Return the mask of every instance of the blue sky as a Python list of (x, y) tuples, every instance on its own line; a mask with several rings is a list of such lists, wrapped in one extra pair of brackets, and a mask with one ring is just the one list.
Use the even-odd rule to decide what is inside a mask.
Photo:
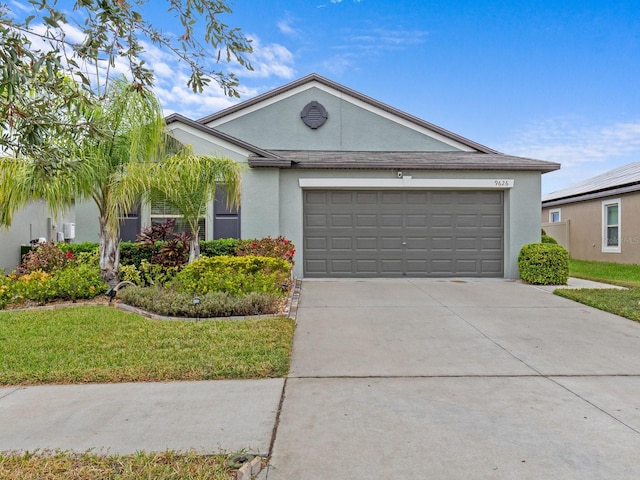
[[(502, 152), (563, 163), (560, 171), (543, 175), (543, 193), (549, 193), (621, 165), (640, 160), (640, 4), (635, 0), (425, 0), (401, 1), (364, 0), (237, 0), (230, 3), (234, 13), (224, 19), (229, 25), (240, 27), (254, 41), (253, 72), (246, 72), (232, 66), (240, 78), (244, 100), (311, 73), (317, 73), (385, 103)], [(167, 114), (176, 111), (196, 119), (233, 104), (213, 87), (197, 97), (186, 88), (186, 71), (167, 55), (150, 47), (146, 55), (158, 76), (156, 89)], [(171, 19), (153, 0), (155, 20), (169, 31), (173, 28)]]

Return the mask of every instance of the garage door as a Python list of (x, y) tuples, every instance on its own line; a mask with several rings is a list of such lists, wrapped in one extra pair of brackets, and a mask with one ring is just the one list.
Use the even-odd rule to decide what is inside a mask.
[(449, 277), (454, 276), (503, 277), (503, 192), (495, 190), (481, 191), (333, 191), (305, 190), (304, 195), (304, 275), (308, 277), (383, 277), (410, 276)]

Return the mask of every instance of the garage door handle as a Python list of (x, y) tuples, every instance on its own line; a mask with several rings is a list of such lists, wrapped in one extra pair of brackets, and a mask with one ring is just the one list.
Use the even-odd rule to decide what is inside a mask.
[(402, 245), (406, 245), (408, 243), (404, 242), (403, 241)]

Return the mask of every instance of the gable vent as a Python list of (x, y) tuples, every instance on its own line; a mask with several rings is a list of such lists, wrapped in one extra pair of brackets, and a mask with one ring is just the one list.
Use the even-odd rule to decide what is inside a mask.
[(316, 101), (312, 101), (304, 107), (300, 115), (301, 118), (306, 125), (312, 129), (316, 129), (322, 126), (326, 121), (328, 117), (328, 113), (324, 107)]

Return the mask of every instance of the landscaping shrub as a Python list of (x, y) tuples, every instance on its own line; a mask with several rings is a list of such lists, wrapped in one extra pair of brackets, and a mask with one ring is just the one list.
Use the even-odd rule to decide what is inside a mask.
[(13, 277), (12, 294), (11, 302), (20, 303), (24, 301), (33, 301), (40, 305), (55, 298), (56, 296), (56, 290), (55, 285), (52, 280), (52, 274), (41, 270), (35, 270), (25, 274)]
[(151, 263), (155, 248), (154, 246), (142, 245), (138, 243), (129, 241), (120, 243), (120, 265), (132, 265), (139, 269), (143, 260)]
[(119, 281), (128, 281), (134, 283), (135, 285), (142, 286), (144, 285), (143, 278), (141, 271), (134, 265), (120, 265), (119, 270)]
[(190, 293), (179, 292), (159, 287), (142, 288), (129, 286), (118, 291), (118, 298), (125, 303), (160, 315), (180, 317), (197, 317), (204, 318), (269, 314), (274, 314), (278, 312), (281, 299), (278, 295), (263, 293), (252, 293), (245, 296), (234, 296), (225, 292), (211, 292), (198, 297), (200, 301), (199, 305), (194, 303), (194, 295)]
[(73, 257), (73, 253), (64, 251), (58, 247), (58, 245), (52, 242), (49, 242), (36, 245), (23, 257), (22, 263), (18, 266), (16, 270), (19, 275), (23, 275), (38, 271), (50, 273), (65, 267)]
[(13, 290), (13, 281), (10, 276), (5, 276), (4, 272), (0, 272), (0, 309), (3, 309), (10, 302), (14, 295)]
[(236, 248), (236, 256), (258, 256), (278, 258), (285, 260), (290, 264), (291, 269), (294, 264), (295, 246), (288, 240), (282, 236), (276, 238), (266, 237), (261, 239), (245, 240), (239, 241)]
[(53, 288), (53, 298), (74, 301), (78, 299), (91, 299), (106, 292), (108, 285), (102, 280), (99, 267), (95, 265), (80, 263), (74, 266), (66, 268), (55, 272), (51, 280)]
[(288, 286), (290, 275), (289, 263), (281, 259), (258, 256), (246, 256), (242, 257), (219, 257), (203, 258), (186, 266), (178, 273), (170, 284), (171, 287), (181, 292), (204, 295), (210, 292), (220, 291), (229, 293), (233, 295), (241, 295), (255, 292), (277, 294), (282, 295)]
[(560, 245), (547, 243), (536, 243), (532, 244), (524, 245), (520, 251), (518, 259), (518, 266), (522, 280), (532, 284), (549, 285), (566, 285), (569, 275), (569, 258), (567, 250)]
[(201, 255), (209, 257), (224, 256), (236, 256), (236, 250), (239, 240), (231, 238), (227, 239), (221, 239), (205, 241), (200, 241), (200, 247)]
[(544, 234), (541, 237), (541, 243), (552, 244), (558, 244), (558, 242), (552, 237), (548, 235)]
[(188, 232), (178, 233), (174, 233), (175, 223), (175, 219), (170, 219), (163, 223), (153, 223), (150, 227), (144, 228), (137, 238), (136, 247), (141, 248), (152, 249), (152, 254), (151, 263), (158, 264), (167, 267), (176, 267), (184, 265), (188, 262), (191, 237)]
[(75, 257), (82, 253), (87, 253), (91, 254), (94, 253), (98, 253), (99, 249), (99, 244), (96, 242), (83, 242), (79, 243), (57, 243), (58, 247), (65, 252), (71, 252)]

